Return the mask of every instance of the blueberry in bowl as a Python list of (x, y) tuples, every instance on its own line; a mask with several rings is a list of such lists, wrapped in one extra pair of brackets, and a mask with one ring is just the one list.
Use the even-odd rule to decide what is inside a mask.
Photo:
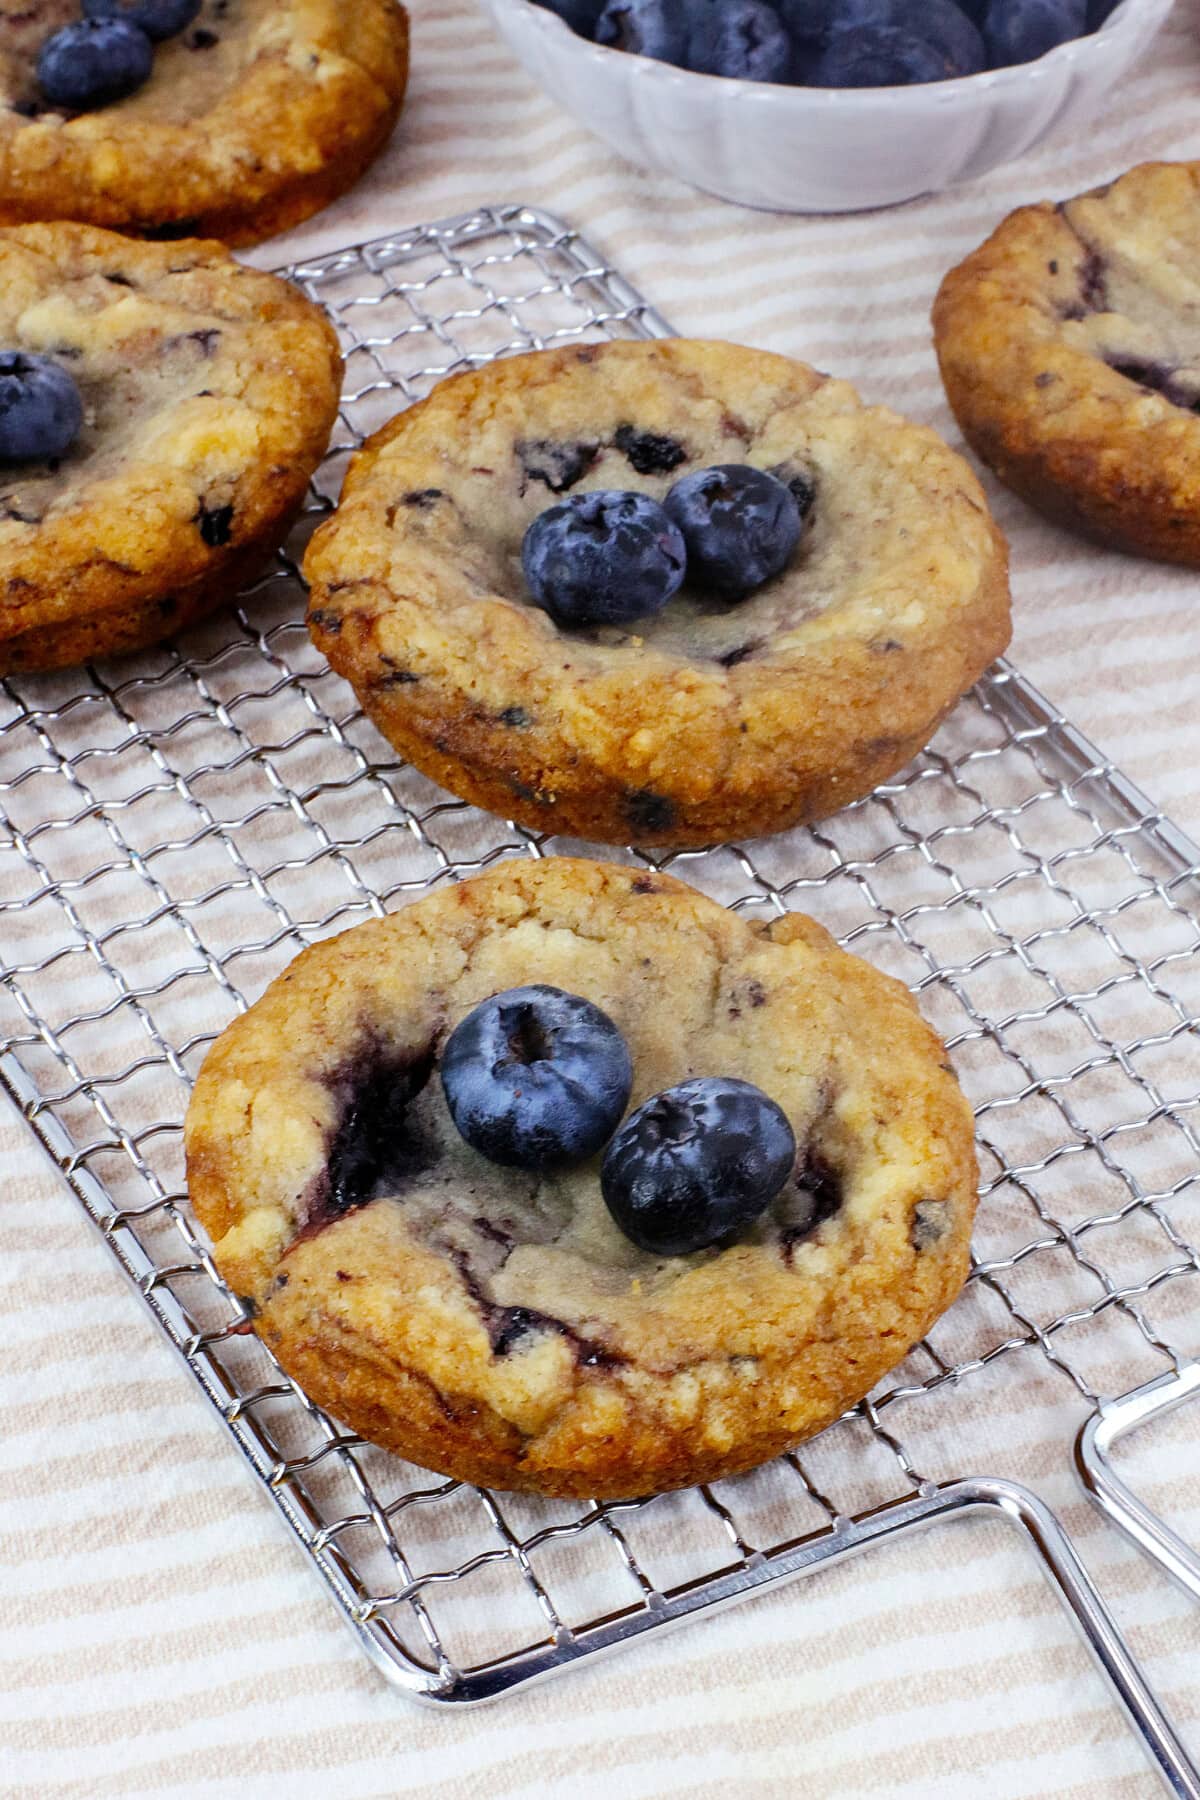
[[(1116, 0), (923, 0), (919, 6), (908, 0), (602, 0), (536, 0), (580, 35), (602, 45), (665, 62), (693, 72), (759, 82), (838, 87), (903, 85), (945, 80), (1038, 59), (1055, 47), (1099, 29), (1115, 9)], [(115, 7), (119, 0), (92, 0), (97, 6)]]
[(893, 204), (973, 178), (1030, 150), (1045, 134), (1091, 118), (1149, 44), (1169, 13), (1172, 0), (794, 0), (609, 0), (598, 12), (581, 0), (480, 0), (502, 34), (553, 98), (630, 160), (737, 203), (786, 212), (842, 212)]

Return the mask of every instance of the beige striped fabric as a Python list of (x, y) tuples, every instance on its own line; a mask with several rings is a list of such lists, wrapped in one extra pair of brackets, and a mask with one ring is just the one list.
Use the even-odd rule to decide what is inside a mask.
[[(877, 1553), (483, 1710), (451, 1714), (417, 1708), (369, 1667), (211, 1412), (10, 1110), (0, 1116), (5, 1191), (0, 1220), (0, 1410), (0, 1793), (12, 1800), (100, 1800), (100, 1796), (315, 1800), (411, 1795), (443, 1800), (689, 1796), (893, 1797), (897, 1800), (1146, 1800), (1161, 1790), (1022, 1543), (995, 1525), (960, 1525)], [(1200, 155), (1200, 0), (1183, 0), (1146, 64), (1091, 125), (966, 189), (879, 215), (797, 220), (742, 211), (626, 166), (539, 95), (467, 0), (415, 0), (412, 94), (395, 142), (367, 182), (303, 231), (254, 253), (263, 266), (500, 199), (546, 205), (586, 231), (682, 331), (729, 336), (802, 356), (952, 434), (929, 342), (928, 309), (941, 272), (1017, 202), (1087, 187), (1146, 157)], [(1185, 827), (1200, 835), (1200, 579), (1085, 548), (996, 493), (1013, 548), (1017, 661)], [(1200, 1616), (1085, 1506), (1069, 1472), (1068, 1443), (1082, 1412), (1075, 1390), (1043, 1369), (1037, 1408), (1024, 1406), (1019, 1381), (979, 1387), (968, 1412), (977, 1467), (991, 1456), (1059, 1508), (1157, 1686), (1200, 1752)], [(1200, 1540), (1200, 1421), (1181, 1413), (1125, 1458), (1150, 1501)], [(1182, 1316), (1178, 1335), (1200, 1352), (1200, 1323)], [(1102, 1375), (1115, 1388), (1130, 1379), (1117, 1360)]]

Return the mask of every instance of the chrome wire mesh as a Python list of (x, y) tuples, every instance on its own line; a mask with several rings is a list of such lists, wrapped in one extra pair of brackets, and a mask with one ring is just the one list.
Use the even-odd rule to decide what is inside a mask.
[(304, 944), (505, 857), (572, 848), (472, 812), (393, 759), (306, 638), (295, 559), (361, 437), (446, 373), (522, 349), (600, 336), (665, 334), (667, 325), (576, 235), (550, 217), (512, 206), (395, 236), (286, 271), (334, 317), (349, 357), (341, 425), (293, 543), (238, 606), (169, 647), (85, 671), (0, 684), (1, 1079), (213, 1402), (380, 1666), (401, 1685), (438, 1698), (479, 1698), (638, 1631), (843, 1553), (866, 1513), (968, 1472), (996, 1469), (997, 1419), (1009, 1410), (1082, 1419), (1095, 1400), (1182, 1365), (1200, 1349), (1200, 951), (1193, 847), (1012, 669), (1002, 664), (960, 705), (928, 751), (893, 782), (813, 831), (653, 860), (750, 914), (810, 909), (854, 949), (908, 981), (944, 1037), (977, 1110), (983, 1182), (973, 1276), (961, 1300), (869, 1401), (805, 1449), (745, 1479), (651, 1501), (587, 1507), (478, 1492), (409, 1467), (341, 1431), (300, 1394), (254, 1337), (187, 1216), (180, 1129), (189, 1083), (214, 1036)]

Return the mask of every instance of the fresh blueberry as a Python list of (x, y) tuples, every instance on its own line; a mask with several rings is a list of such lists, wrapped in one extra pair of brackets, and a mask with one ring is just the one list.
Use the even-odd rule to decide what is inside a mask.
[(49, 357), (3, 350), (0, 354), (0, 459), (7, 462), (45, 460), (62, 456), (77, 437), (83, 421), (83, 406), (79, 391), (69, 371)]
[(946, 55), (929, 41), (911, 31), (890, 26), (863, 26), (836, 30), (808, 74), (809, 85), (831, 88), (880, 87), (919, 84), (947, 79)]
[(688, 0), (608, 0), (595, 27), (595, 41), (600, 44), (682, 66), (686, 58), (691, 8)]
[(836, 19), (836, 31), (848, 31), (855, 27), (885, 27), (916, 36), (941, 53), (944, 59), (942, 79), (980, 72), (986, 65), (986, 50), (981, 32), (955, 0), (921, 0), (919, 7), (914, 7), (911, 0), (841, 0)]
[(787, 78), (792, 59), (792, 41), (773, 7), (762, 0), (727, 0), (726, 4), (710, 5), (689, 37), (686, 64), (694, 72), (762, 82), (781, 82)]
[(532, 596), (560, 625), (621, 624), (659, 612), (680, 586), (685, 573), (686, 549), (678, 528), (655, 501), (637, 492), (601, 491), (572, 496), (537, 516), (526, 531), (522, 551), (523, 570)]
[(686, 545), (689, 580), (699, 588), (711, 590), (727, 600), (741, 600), (786, 567), (799, 542), (803, 527), (799, 505), (786, 485), (768, 472), (743, 465), (720, 465), (684, 476), (672, 487), (664, 503), (666, 513), (680, 531)]
[(577, 34), (588, 39), (592, 38), (601, 13), (604, 9), (607, 0), (534, 0), (534, 3), (558, 15)]
[(503, 991), (477, 1006), (451, 1033), (441, 1057), (441, 1078), (446, 1101), (458, 1132), (474, 1148), (494, 1163), (534, 1170), (547, 1170), (579, 1163), (594, 1155), (608, 1140), (627, 1106), (632, 1084), (631, 1058), (619, 1029), (603, 1011), (585, 999), (543, 984)]
[(1107, 20), (1116, 9), (1120, 0), (1088, 0), (1086, 20), (1086, 28), (1089, 33), (1098, 30)]
[(137, 26), (153, 40), (160, 41), (177, 34), (190, 25), (200, 12), (202, 0), (82, 0), (83, 13), (87, 18), (100, 20), (115, 19), (125, 20)]
[(626, 1120), (609, 1145), (601, 1169), (602, 1194), (610, 1212), (625, 1235), (641, 1249), (663, 1256), (684, 1255), (733, 1238), (755, 1222), (786, 1182), (794, 1163), (797, 1145), (784, 1111), (757, 1087), (735, 1078), (691, 1079), (652, 1098)]
[(777, 11), (784, 25), (794, 40), (821, 43), (833, 28), (841, 0), (777, 0)]
[(88, 19), (67, 25), (46, 39), (37, 59), (37, 80), (47, 100), (56, 106), (78, 111), (95, 108), (124, 98), (142, 86), (150, 76), (154, 50), (149, 36), (136, 25), (123, 19)]
[(1082, 36), (1086, 29), (1086, 0), (990, 0), (983, 31), (992, 67), (1002, 67), (1036, 60), (1060, 44)]

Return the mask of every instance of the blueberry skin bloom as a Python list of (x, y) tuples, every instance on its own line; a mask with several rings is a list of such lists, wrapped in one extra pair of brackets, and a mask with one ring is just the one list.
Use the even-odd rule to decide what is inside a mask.
[(690, 0), (609, 0), (595, 26), (595, 41), (600, 44), (682, 66), (686, 58), (690, 22)]
[(809, 85), (830, 88), (880, 87), (922, 84), (946, 79), (954, 70), (948, 70), (945, 55), (933, 44), (907, 30), (886, 26), (855, 26), (835, 31), (807, 77)]
[(201, 9), (202, 0), (83, 0), (83, 14), (90, 19), (121, 19), (133, 23), (155, 41), (161, 41), (179, 33), (195, 20)]
[(92, 109), (124, 98), (142, 86), (149, 77), (153, 63), (153, 45), (144, 30), (123, 19), (86, 19), (67, 25), (46, 40), (37, 58), (36, 77), (44, 95), (53, 105), (77, 111)]
[(986, 65), (986, 50), (980, 31), (955, 0), (921, 0), (918, 6), (909, 0), (842, 0), (834, 30), (854, 34), (853, 28), (864, 27), (892, 29), (917, 38), (940, 53), (943, 59), (942, 79), (980, 72)]
[(800, 540), (804, 523), (796, 498), (785, 484), (765, 471), (737, 464), (716, 466), (684, 476), (672, 487), (664, 503), (666, 513), (679, 529), (686, 545), (689, 582), (731, 601), (743, 599), (787, 566)]
[(1083, 35), (1087, 29), (1086, 0), (991, 0), (986, 17), (984, 35), (991, 65), (996, 68), (1036, 60), (1058, 45)]
[(688, 40), (687, 65), (692, 71), (725, 77), (775, 83), (785, 81), (792, 61), (792, 41), (774, 9), (762, 0), (729, 0), (724, 4), (711, 6)]
[(627, 1107), (632, 1084), (632, 1066), (625, 1040), (610, 1017), (589, 1001), (545, 984), (507, 990), (479, 1004), (452, 1032), (442, 1054), (440, 1075), (447, 1104), (458, 1133), (481, 1154), (496, 1164), (538, 1171), (568, 1167), (590, 1158), (606, 1143)]
[(83, 405), (79, 391), (70, 373), (52, 358), (15, 351), (0, 351), (0, 459), (6, 462), (46, 460), (62, 456), (78, 436), (83, 420)]
[(611, 1141), (601, 1168), (602, 1196), (620, 1230), (639, 1248), (660, 1256), (684, 1255), (733, 1239), (755, 1222), (785, 1184), (795, 1162), (795, 1138), (784, 1111), (755, 1085), (733, 1078), (691, 1079), (652, 1098), (628, 1118)]
[(679, 529), (655, 501), (638, 492), (602, 491), (572, 496), (535, 517), (525, 534), (522, 550), (522, 567), (532, 598), (562, 626), (597, 624), (619, 625), (659, 612), (681, 585), (685, 574), (686, 550)]
[(601, 13), (604, 9), (605, 0), (535, 0), (535, 4), (556, 14), (578, 35), (591, 39)]
[(796, 40), (821, 42), (833, 27), (835, 18), (840, 9), (841, 0), (779, 0), (776, 9), (785, 27)]

